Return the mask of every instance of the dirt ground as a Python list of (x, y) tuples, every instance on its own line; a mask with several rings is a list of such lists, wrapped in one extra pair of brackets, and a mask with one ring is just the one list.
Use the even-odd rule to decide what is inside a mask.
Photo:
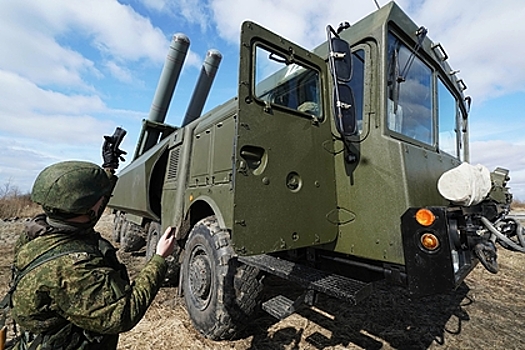
[[(373, 294), (358, 306), (345, 305), (338, 300), (321, 296), (317, 308), (307, 308), (280, 321), (262, 312), (248, 324), (244, 333), (235, 341), (214, 342), (204, 338), (193, 328), (184, 307), (184, 302), (178, 295), (176, 287), (162, 288), (141, 322), (131, 331), (121, 335), (118, 349), (295, 349), (370, 349), (525, 349), (525, 255), (499, 248), (500, 272), (495, 275), (488, 273), (480, 264), (456, 291), (449, 294), (411, 300), (405, 291), (382, 284), (377, 284)], [(0, 221), (0, 296), (6, 292), (9, 279), (14, 242), (23, 228), (23, 221), (5, 223)], [(144, 255), (140, 253), (119, 253), (119, 257), (128, 267), (132, 276), (144, 265)], [(265, 278), (265, 291), (294, 288), (287, 283), (275, 278)], [(112, 217), (105, 214), (96, 228), (107, 237), (111, 237)]]

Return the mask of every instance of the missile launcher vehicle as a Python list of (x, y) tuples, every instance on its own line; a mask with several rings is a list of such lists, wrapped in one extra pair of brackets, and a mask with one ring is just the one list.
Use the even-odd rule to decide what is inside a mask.
[[(172, 281), (178, 284), (194, 327), (211, 339), (230, 339), (259, 306), (280, 320), (305, 305), (315, 305), (318, 292), (355, 304), (373, 293), (373, 284), (380, 280), (405, 288), (415, 297), (455, 290), (480, 261), (492, 274), (498, 271), (496, 243), (521, 252), (525, 246), (520, 223), (508, 215), (512, 196), (508, 189), (509, 171), (497, 167), (491, 174), (484, 166), (470, 166), (468, 117), (471, 98), (465, 95), (466, 84), (448, 64), (448, 56), (442, 45), (429, 39), (426, 28), (417, 26), (393, 1), (354, 24), (343, 23), (338, 27), (326, 26), (327, 42), (309, 51), (253, 22), (243, 22), (241, 30), (237, 96), (203, 114), (202, 110), (221, 60), (220, 52), (209, 50), (187, 111), (180, 126), (167, 125), (165, 117), (190, 41), (182, 34), (174, 36), (149, 115), (144, 121), (132, 162), (119, 173), (119, 179), (109, 205), (115, 211), (115, 237), (124, 249), (136, 249), (145, 245), (147, 258), (154, 254), (159, 235), (169, 226), (175, 227), (179, 248), (171, 259)], [(299, 298), (282, 295), (261, 301), (262, 276), (273, 274), (305, 289)]]

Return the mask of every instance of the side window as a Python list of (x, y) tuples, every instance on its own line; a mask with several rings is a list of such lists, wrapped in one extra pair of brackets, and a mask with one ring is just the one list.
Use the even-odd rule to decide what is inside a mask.
[(438, 104), (439, 126), (439, 149), (451, 155), (458, 156), (457, 145), (458, 147), (457, 115), (456, 100), (444, 84), (438, 78)]
[(354, 96), (355, 109), (356, 113), (357, 125), (358, 133), (361, 134), (363, 130), (363, 119), (364, 97), (364, 78), (365, 56), (365, 52), (363, 49), (359, 49), (353, 52), (352, 57), (353, 74), (351, 79), (348, 84), (352, 89)]
[(258, 45), (255, 54), (256, 65), (255, 66), (255, 97), (260, 100), (271, 104), (283, 107), (320, 118), (322, 117), (322, 112), (320, 88), (320, 77), (319, 72), (298, 62), (289, 62), (287, 58)]

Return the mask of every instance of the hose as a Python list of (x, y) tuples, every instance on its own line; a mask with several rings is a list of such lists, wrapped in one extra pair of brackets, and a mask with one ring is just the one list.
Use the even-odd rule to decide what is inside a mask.
[(506, 220), (511, 221), (516, 225), (516, 231), (515, 229), (520, 245), (523, 247), (525, 247), (525, 231), (523, 227), (517, 218), (513, 217), (507, 217)]
[(520, 252), (525, 253), (525, 243), (524, 245), (525, 240), (523, 236), (523, 229), (521, 225), (515, 220), (516, 226), (516, 233), (521, 244), (518, 244), (499, 231), (487, 218), (481, 216), (481, 220), (485, 227), (501, 241), (513, 249)]

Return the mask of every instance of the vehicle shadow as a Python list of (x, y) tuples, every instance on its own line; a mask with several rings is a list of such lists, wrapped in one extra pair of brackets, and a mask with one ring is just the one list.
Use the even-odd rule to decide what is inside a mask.
[[(470, 289), (464, 283), (455, 291), (447, 294), (414, 299), (404, 289), (393, 287), (382, 282), (377, 282), (374, 287), (374, 292), (366, 299), (355, 307), (344, 302), (321, 294), (315, 308), (302, 308), (297, 313), (309, 321), (306, 326), (284, 323), (282, 328), (277, 327), (278, 320), (264, 313), (247, 327), (252, 330), (253, 338), (250, 349), (300, 349), (307, 345), (313, 349), (319, 349), (356, 346), (368, 350), (380, 349), (386, 344), (398, 349), (426, 349), (434, 342), (440, 345), (444, 345), (445, 333), (461, 334), (462, 322), (471, 319), (464, 308), (472, 302), (467, 295)], [(286, 285), (282, 291), (295, 293), (289, 282), (282, 281)], [(271, 294), (278, 294), (273, 285)], [(447, 329), (447, 322), (449, 327), (454, 329)]]

